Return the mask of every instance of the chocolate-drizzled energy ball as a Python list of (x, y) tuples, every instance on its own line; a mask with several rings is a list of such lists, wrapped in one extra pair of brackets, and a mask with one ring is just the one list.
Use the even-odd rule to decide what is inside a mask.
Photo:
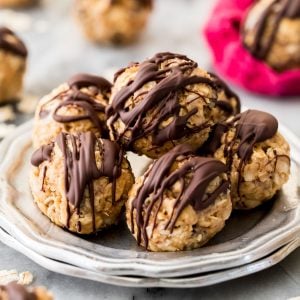
[(92, 131), (98, 136), (104, 137), (108, 137), (106, 125), (106, 116), (105, 111), (111, 91), (111, 83), (101, 77), (85, 74), (79, 74), (72, 77), (68, 82), (63, 84), (41, 99), (36, 109), (33, 133), (33, 143), (35, 148), (53, 141), (60, 132), (73, 133)]
[(167, 152), (178, 144), (187, 143), (194, 147), (205, 142), (208, 137), (210, 128), (213, 123), (212, 112), (218, 97), (214, 79), (205, 71), (197, 67), (197, 63), (182, 55), (170, 53), (160, 53), (141, 63), (136, 63), (119, 71), (116, 75), (109, 106), (107, 110), (108, 124), (112, 139), (121, 143), (127, 148), (139, 154), (144, 154), (152, 158), (156, 158)]
[(126, 208), (127, 223), (138, 244), (152, 251), (173, 251), (193, 249), (199, 247), (204, 244), (223, 228), (232, 210), (232, 205), (229, 190), (229, 184), (226, 174), (227, 169), (225, 165), (216, 159), (195, 156), (191, 147), (187, 145), (179, 145), (153, 163), (146, 172), (144, 176), (138, 178), (130, 192)]
[(213, 119), (216, 123), (224, 121), (230, 117), (236, 115), (241, 112), (240, 111), (241, 107), (240, 100), (237, 94), (231, 90), (229, 86), (220, 78), (215, 74), (211, 73), (208, 74), (211, 76), (215, 83), (215, 85), (217, 89), (218, 96), (215, 108), (213, 108)]
[(89, 234), (116, 223), (119, 217), (120, 213), (134, 180), (130, 165), (117, 144), (105, 139), (100, 139), (90, 132), (73, 135), (60, 133), (54, 142), (43, 146), (34, 152), (31, 161), (33, 166), (30, 181), (33, 197), (41, 211), (59, 226), (64, 227), (71, 231), (83, 234)]
[(23, 77), (25, 72), (26, 66), (26, 61), (28, 52), (23, 42), (19, 38), (16, 34), (9, 29), (5, 27), (0, 27), (0, 102), (14, 101), (18, 99), (21, 93), (23, 84)]
[(37, 0), (0, 0), (0, 8), (8, 7), (15, 8), (29, 6), (36, 4), (39, 1)]
[(231, 195), (234, 208), (239, 209), (250, 209), (259, 205), (272, 198), (288, 179), (290, 171), (290, 158), (289, 145), (285, 140), (278, 132), (278, 123), (275, 117), (267, 113), (255, 110), (248, 110), (230, 119), (225, 123), (216, 125), (207, 143), (201, 150), (212, 154), (216, 158), (227, 164), (229, 170), (228, 174), (231, 182)]
[(263, 60), (273, 68), (279, 71), (282, 71), (295, 68), (300, 68), (300, 0), (260, 0), (262, 1), (257, 1), (249, 12), (245, 21), (242, 34), (245, 47), (249, 50), (252, 55), (258, 59)]
[(53, 298), (52, 294), (48, 292), (45, 288), (41, 287), (31, 288), (27, 288), (22, 285), (18, 284), (16, 282), (12, 282), (4, 286), (0, 286), (0, 299), (3, 300), (53, 300)]
[(78, 20), (86, 37), (92, 41), (107, 44), (126, 44), (135, 41), (145, 27), (152, 9), (152, 0), (75, 0), (75, 12)]

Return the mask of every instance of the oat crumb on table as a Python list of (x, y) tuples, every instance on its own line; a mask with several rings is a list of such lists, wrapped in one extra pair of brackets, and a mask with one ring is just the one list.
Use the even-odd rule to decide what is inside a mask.
[(20, 273), (16, 270), (0, 270), (0, 285), (4, 285), (8, 283), (13, 281), (17, 281), (20, 284), (27, 285), (32, 283), (33, 279), (33, 274), (28, 271), (22, 272)]

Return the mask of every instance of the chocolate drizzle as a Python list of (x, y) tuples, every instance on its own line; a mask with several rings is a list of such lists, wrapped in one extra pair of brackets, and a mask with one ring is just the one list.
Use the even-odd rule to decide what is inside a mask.
[[(252, 45), (246, 45), (244, 42), (244, 45), (250, 52), (253, 56), (259, 59), (265, 59), (268, 55), (271, 49), (278, 31), (280, 23), (283, 18), (292, 18), (290, 19), (300, 18), (300, 0), (274, 0), (265, 10), (260, 16), (255, 26), (253, 34), (254, 34), (254, 41)], [(272, 30), (270, 34), (269, 33), (266, 42), (265, 39), (265, 32), (270, 20), (273, 22), (269, 25), (272, 26)]]
[[(26, 58), (28, 54), (27, 48), (26, 47), (24, 43), (18, 38), (14, 32), (9, 29), (5, 27), (0, 27), (0, 49), (10, 52), (18, 56)], [(14, 41), (10, 41), (9, 37), (13, 37)]]
[(87, 87), (91, 87), (93, 86), (97, 88), (101, 91), (104, 90), (104, 91), (108, 91), (110, 90), (112, 86), (110, 82), (105, 79), (105, 78), (88, 74), (80, 73), (82, 74), (79, 74), (75, 75), (68, 80), (68, 83), (71, 88), (73, 88), (78, 91), (82, 88)]
[[(83, 200), (86, 189), (89, 193), (91, 209), (93, 218), (93, 231), (96, 231), (95, 216), (95, 210), (94, 187), (93, 181), (101, 177), (108, 177), (112, 184), (112, 203), (115, 203), (116, 181), (121, 174), (121, 166), (123, 154), (118, 145), (108, 140), (98, 139), (92, 132), (78, 134), (77, 136), (64, 133), (60, 133), (56, 139), (56, 142), (62, 153), (64, 158), (65, 193), (68, 202), (76, 211), (78, 215), (80, 212), (80, 206)], [(46, 150), (42, 147), (34, 153), (32, 160), (33, 165), (36, 166), (50, 157), (51, 146), (47, 146)], [(98, 168), (95, 155), (98, 148), (102, 157), (101, 168)], [(70, 215), (70, 208), (68, 205), (68, 214), (67, 227), (69, 227)], [(81, 227), (79, 222), (78, 226), (79, 232)]]
[[(50, 161), (51, 159), (51, 155), (54, 147), (54, 143), (50, 143), (52, 144), (42, 146), (33, 153), (31, 159), (31, 164), (36, 167), (37, 167), (45, 161)], [(41, 188), (40, 190), (44, 192), (44, 186), (47, 169), (47, 166), (44, 166), (42, 173), (42, 179)]]
[[(261, 111), (253, 110), (247, 110), (223, 124), (217, 124), (213, 130), (209, 139), (200, 151), (200, 154), (204, 152), (212, 155), (221, 145), (221, 140), (224, 135), (228, 133), (231, 128), (235, 128), (234, 138), (229, 142), (227, 136), (224, 137), (224, 154), (229, 172), (229, 177), (234, 155), (237, 154), (240, 160), (239, 166), (237, 171), (239, 175), (237, 193), (239, 194), (241, 179), (240, 175), (243, 171), (244, 167), (250, 159), (254, 148), (257, 143), (263, 142), (275, 136), (278, 129), (278, 120), (270, 114)], [(238, 141), (238, 148), (234, 147)]]
[[(63, 123), (75, 122), (83, 120), (90, 120), (100, 131), (106, 128), (106, 124), (100, 119), (98, 115), (101, 111), (104, 115), (106, 106), (96, 101), (94, 97), (83, 92), (79, 89), (85, 88), (89, 88), (89, 91), (96, 95), (101, 92), (105, 93), (109, 93), (111, 88), (111, 83), (105, 79), (101, 77), (94, 76), (86, 74), (79, 74), (72, 77), (68, 82), (70, 89), (56, 96), (42, 106), (39, 116), (42, 118), (46, 117), (49, 113), (44, 107), (52, 101), (59, 99), (61, 99), (61, 101), (54, 111), (52, 116), (54, 120), (58, 122)], [(86, 113), (79, 115), (60, 115), (59, 112), (61, 108), (69, 106), (76, 106), (82, 109)]]
[(2, 290), (6, 292), (7, 294), (7, 299), (10, 300), (37, 300), (37, 295), (36, 297), (35, 293), (27, 291), (27, 289), (23, 286), (15, 282), (11, 282), (5, 286), (0, 286), (0, 290)]
[[(195, 84), (205, 84), (215, 89), (215, 84), (212, 79), (200, 76), (191, 75), (192, 71), (197, 67), (197, 63), (182, 55), (169, 53), (160, 53), (140, 64), (139, 69), (134, 80), (131, 81), (117, 92), (107, 110), (108, 122), (111, 126), (119, 117), (126, 127), (122, 135), (118, 135), (117, 131), (111, 130), (115, 140), (119, 140), (123, 137), (123, 142), (127, 148), (130, 148), (135, 141), (140, 138), (152, 134), (153, 136), (153, 144), (157, 146), (162, 146), (165, 142), (179, 139), (195, 132), (199, 132), (210, 125), (205, 124), (192, 128), (188, 126), (188, 119), (192, 116), (197, 113), (197, 108), (182, 116), (182, 108), (179, 102), (179, 94), (185, 92), (195, 94), (195, 98), (191, 101), (197, 101), (200, 97), (206, 101), (205, 97), (198, 93), (188, 90), (187, 86)], [(149, 92), (142, 92), (137, 93), (143, 86), (151, 81), (156, 83)], [(149, 110), (153, 111), (153, 118), (145, 125), (145, 115)], [(134, 95), (133, 101), (138, 103), (132, 108), (127, 107), (127, 100)], [(162, 129), (160, 125), (164, 121), (170, 118), (171, 116), (174, 120), (168, 125)], [(166, 61), (178, 59), (180, 62), (174, 66)], [(123, 136), (127, 130), (130, 130), (130, 137)], [(160, 68), (162, 63), (166, 63), (164, 67)], [(123, 70), (117, 73), (121, 74)], [(217, 99), (211, 99), (215, 102)]]
[[(153, 0), (137, 0), (136, 3), (143, 6), (148, 7), (150, 7), (150, 9), (153, 5)], [(118, 0), (110, 0), (110, 5), (116, 5), (120, 3), (122, 3), (122, 1)]]
[[(172, 232), (178, 218), (184, 209), (189, 205), (193, 206), (196, 211), (203, 210), (213, 203), (220, 194), (225, 192), (229, 186), (228, 181), (223, 181), (219, 187), (212, 193), (207, 196), (206, 190), (210, 182), (218, 176), (227, 171), (226, 166), (221, 162), (215, 159), (195, 156), (193, 150), (187, 145), (178, 145), (169, 152), (156, 161), (151, 168), (145, 175), (144, 181), (132, 203), (131, 212), (131, 229), (134, 234), (134, 211), (136, 211), (137, 239), (139, 245), (143, 240), (146, 248), (147, 248), (149, 237), (147, 233), (147, 228), (149, 224), (150, 216), (154, 214), (154, 227), (156, 224), (157, 215), (162, 203), (166, 189), (170, 189), (178, 180), (181, 185), (181, 190), (176, 199), (171, 216), (165, 227)], [(178, 169), (172, 170), (174, 163), (186, 160)], [(185, 177), (192, 173), (190, 180)], [(155, 203), (158, 206), (155, 208)]]
[(31, 163), (32, 165), (37, 167), (42, 163), (47, 160), (50, 161), (54, 145), (52, 142), (51, 144), (42, 146), (34, 152), (31, 158)]
[(205, 143), (198, 149), (197, 154), (200, 155), (213, 155), (221, 145), (221, 142), (223, 134), (227, 132), (230, 128), (229, 124), (225, 123), (218, 123), (213, 126), (209, 135), (209, 137)]
[(285, 11), (285, 17), (293, 19), (296, 18), (300, 18), (300, 1), (298, 0), (290, 0)]
[(242, 161), (247, 162), (252, 154), (254, 146), (257, 143), (262, 142), (273, 137), (276, 133), (278, 129), (278, 122), (276, 118), (271, 115), (267, 113), (255, 110), (247, 110), (247, 111), (239, 115), (235, 124), (236, 128), (236, 138), (240, 139), (238, 150), (238, 155)]
[[(229, 99), (220, 99), (219, 98), (215, 105), (225, 112), (230, 116), (240, 113), (241, 106), (240, 99), (236, 93), (230, 89), (230, 87), (219, 77), (216, 74), (209, 72), (209, 74), (213, 79), (218, 92), (219, 93), (223, 91), (224, 91), (225, 96)], [(230, 99), (234, 99), (235, 101), (235, 106), (231, 103)]]

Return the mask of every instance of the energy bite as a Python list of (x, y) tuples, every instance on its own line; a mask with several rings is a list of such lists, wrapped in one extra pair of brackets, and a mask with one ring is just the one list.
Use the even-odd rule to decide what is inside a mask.
[(142, 177), (138, 177), (129, 194), (129, 199), (126, 204), (126, 214), (128, 226), (140, 246), (152, 251), (172, 251), (187, 250), (197, 248), (204, 244), (223, 228), (232, 211), (232, 205), (229, 190), (229, 184), (226, 173), (227, 169), (225, 165), (216, 159), (195, 156), (191, 147), (187, 145), (179, 145), (153, 163)]
[(111, 91), (111, 83), (104, 78), (87, 74), (79, 74), (72, 77), (68, 82), (61, 85), (49, 94), (42, 98), (38, 104), (35, 115), (33, 134), (33, 144), (35, 148), (50, 143), (56, 138), (59, 133), (63, 132), (72, 134), (82, 132), (93, 131), (97, 136), (108, 137), (106, 122), (106, 116), (105, 111)]
[(15, 8), (29, 6), (36, 4), (39, 1), (37, 0), (0, 0), (0, 8), (7, 7)]
[(108, 124), (111, 138), (120, 143), (126, 148), (140, 155), (144, 154), (152, 158), (157, 158), (171, 149), (176, 145), (186, 143), (195, 147), (204, 143), (208, 137), (211, 126), (214, 124), (212, 115), (218, 96), (215, 82), (207, 72), (197, 67), (197, 63), (183, 55), (170, 53), (158, 53), (153, 57), (141, 63), (134, 63), (116, 73), (109, 106), (107, 110)]
[(53, 298), (52, 294), (48, 292), (45, 288), (41, 287), (29, 288), (27, 288), (22, 285), (18, 284), (16, 282), (12, 282), (4, 286), (0, 286), (0, 299), (3, 300), (53, 300)]
[(201, 151), (213, 154), (214, 157), (227, 164), (229, 170), (228, 174), (231, 184), (231, 195), (234, 209), (250, 209), (256, 207), (272, 198), (288, 179), (290, 172), (290, 150), (288, 144), (278, 131), (278, 123), (275, 117), (267, 113), (255, 110), (248, 110), (222, 124), (218, 124), (213, 130), (210, 138)]
[(79, 23), (86, 37), (92, 41), (107, 44), (127, 44), (136, 40), (145, 27), (152, 9), (152, 0), (75, 0), (75, 13)]
[(19, 98), (22, 90), (23, 84), (23, 79), (26, 68), (26, 64), (28, 52), (26, 47), (20, 39), (14, 32), (9, 29), (5, 27), (0, 27), (0, 103), (4, 102), (15, 101)]
[(39, 208), (52, 222), (73, 232), (81, 234), (89, 234), (114, 224), (118, 221), (121, 210), (127, 198), (128, 192), (134, 182), (134, 178), (129, 163), (118, 145), (108, 140), (97, 138), (91, 131), (75, 135), (60, 133), (53, 143), (42, 146), (33, 153), (31, 160), (33, 166), (30, 178), (30, 184), (33, 197)]
[(262, 0), (256, 2), (250, 10), (244, 22), (242, 34), (243, 41), (245, 46), (252, 55), (258, 59), (265, 61), (269, 66), (278, 71), (283, 71), (291, 69), (300, 68), (300, 0)]

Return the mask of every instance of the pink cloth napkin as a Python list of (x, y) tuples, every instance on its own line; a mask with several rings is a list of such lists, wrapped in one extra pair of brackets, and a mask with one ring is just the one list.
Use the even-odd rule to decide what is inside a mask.
[(280, 73), (276, 72), (263, 62), (254, 58), (243, 46), (241, 41), (241, 37), (239, 32), (241, 23), (248, 9), (255, 0), (219, 0), (210, 17), (208, 22), (205, 27), (204, 33), (212, 51), (214, 60), (213, 64), (216, 70), (222, 75), (234, 83), (247, 89), (253, 92), (270, 95), (281, 96), (296, 95), (300, 96), (300, 69), (291, 70)]

